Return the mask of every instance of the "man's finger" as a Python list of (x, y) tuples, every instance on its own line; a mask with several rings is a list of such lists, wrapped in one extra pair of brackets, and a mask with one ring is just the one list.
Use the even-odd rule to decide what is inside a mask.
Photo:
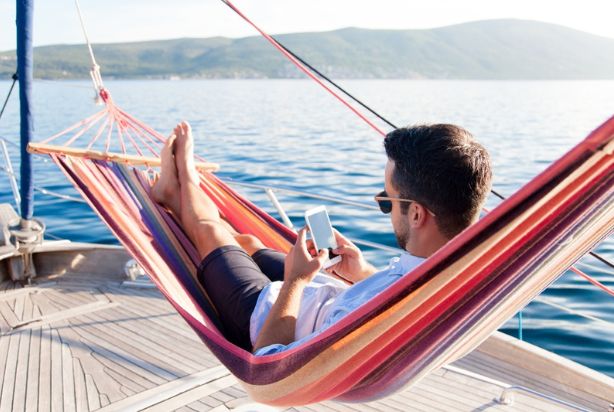
[(352, 256), (357, 254), (357, 250), (354, 248), (348, 245), (342, 245), (337, 248), (333, 250), (333, 253), (339, 255), (348, 255)]
[(297, 238), (296, 245), (300, 245), (306, 248), (306, 228), (304, 227), (300, 229), (297, 235)]
[(308, 252), (306, 244), (306, 229), (304, 226), (300, 231), (299, 229), (297, 240), (295, 246), (298, 250), (298, 252), (302, 254), (303, 256), (308, 258), (312, 255)]
[(311, 256), (316, 256), (317, 252), (316, 250), (312, 239), (307, 239), (306, 242), (306, 246)]
[(321, 249), (318, 254), (315, 258), (314, 260), (318, 262), (320, 268), (324, 263), (325, 263), (328, 258), (328, 250), (326, 249)]

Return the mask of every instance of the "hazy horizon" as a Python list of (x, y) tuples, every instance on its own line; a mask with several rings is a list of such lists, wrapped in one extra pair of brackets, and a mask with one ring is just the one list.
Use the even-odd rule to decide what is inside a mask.
[[(519, 0), (513, 3), (492, 2), (487, 0), (434, 0), (428, 3), (413, 4), (405, 0), (380, 0), (377, 5), (349, 0), (330, 2), (326, 0), (261, 0), (254, 2), (235, 0), (235, 5), (267, 32), (278, 34), (309, 32), (325, 32), (347, 27), (355, 27), (367, 29), (414, 30), (434, 28), (485, 20), (510, 19), (531, 20), (559, 25), (614, 40), (614, 29), (610, 17), (614, 9), (610, 0), (586, 0), (582, 2), (561, 2), (552, 7), (552, 2), (536, 2), (532, 0)], [(184, 38), (201, 38), (216, 37), (241, 38), (258, 34), (219, 0), (183, 0), (171, 3), (161, 0), (108, 0), (104, 2), (81, 0), (81, 8), (90, 40), (98, 44), (135, 42)], [(34, 46), (67, 44), (79, 44), (84, 42), (73, 0), (55, 0), (51, 2), (36, 2), (34, 13)], [(15, 2), (11, 0), (0, 0), (0, 51), (15, 50)]]

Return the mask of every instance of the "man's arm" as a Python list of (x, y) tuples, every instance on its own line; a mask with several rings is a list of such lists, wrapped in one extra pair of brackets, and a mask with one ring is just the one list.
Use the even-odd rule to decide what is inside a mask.
[(310, 256), (307, 250), (306, 241), (306, 229), (304, 228), (299, 231), (296, 244), (287, 255), (284, 268), (284, 281), (280, 293), (265, 322), (254, 346), (254, 352), (259, 349), (272, 344), (280, 344), (287, 345), (295, 340), (296, 320), (299, 312), (302, 295), (305, 287), (321, 268), (327, 257), (327, 251), (323, 250), (315, 257)]

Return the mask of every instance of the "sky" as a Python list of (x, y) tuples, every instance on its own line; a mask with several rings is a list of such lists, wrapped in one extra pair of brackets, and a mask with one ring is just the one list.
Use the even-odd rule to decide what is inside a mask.
[[(503, 18), (520, 18), (554, 23), (614, 39), (614, 0), (421, 0), (243, 0), (234, 0), (235, 5), (264, 29), (272, 34), (279, 33), (331, 30), (348, 26), (377, 29), (416, 29), (437, 27), (470, 21)], [(257, 34), (219, 0), (79, 0), (90, 39), (94, 43), (137, 41), (186, 37), (209, 37), (214, 36), (241, 37)], [(34, 45), (82, 43), (83, 38), (76, 11), (74, 0), (35, 0)], [(0, 51), (15, 49), (15, 0), (0, 0)]]

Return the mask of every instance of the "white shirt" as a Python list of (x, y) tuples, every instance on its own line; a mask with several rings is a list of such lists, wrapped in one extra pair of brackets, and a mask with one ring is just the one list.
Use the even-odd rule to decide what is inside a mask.
[[(351, 286), (325, 274), (318, 273), (310, 283), (304, 289), (295, 328), (295, 341), (288, 345), (274, 344), (260, 349), (254, 353), (260, 355), (276, 353), (297, 346), (313, 335), (323, 331), (388, 287), (404, 275), (410, 272), (421, 263), (424, 259), (404, 253), (398, 257), (392, 258), (387, 268)], [(252, 344), (254, 344), (274, 303), (277, 299), (283, 282), (271, 282), (262, 290), (250, 319), (250, 337)]]

